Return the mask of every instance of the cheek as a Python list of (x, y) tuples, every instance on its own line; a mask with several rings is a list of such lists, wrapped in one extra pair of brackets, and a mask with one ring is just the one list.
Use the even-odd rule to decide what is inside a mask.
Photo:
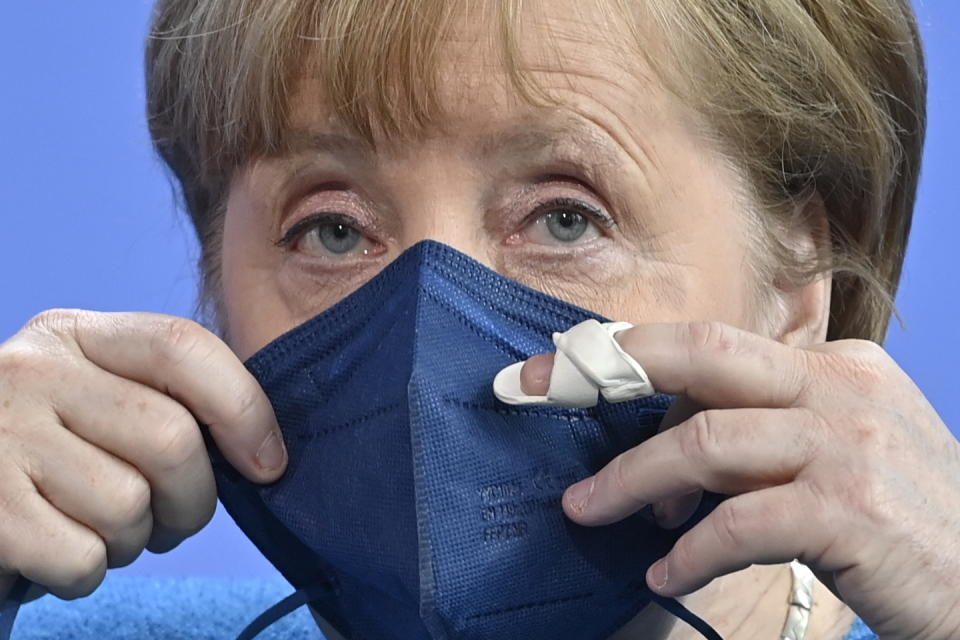
[(637, 323), (668, 323), (706, 320), (719, 321), (752, 331), (757, 331), (757, 280), (743, 234), (730, 231), (739, 227), (721, 222), (726, 212), (717, 211), (715, 220), (704, 220), (665, 235), (661, 239), (661, 248), (638, 256), (612, 276), (600, 281), (587, 279), (579, 290), (575, 302), (614, 319)]
[(658, 263), (643, 261), (637, 268), (604, 281), (561, 286), (537, 286), (541, 290), (597, 312), (611, 319), (631, 322), (635, 324), (684, 322), (700, 320), (714, 320), (755, 331), (753, 307), (749, 288), (742, 277), (717, 277), (717, 271), (664, 262)]
[(224, 219), (221, 259), (222, 279), (222, 306), (228, 343), (241, 359), (245, 359), (277, 337), (296, 325), (297, 321), (281, 296), (277, 281), (279, 269), (278, 259), (272, 243), (271, 229), (263, 222), (267, 216), (257, 216), (257, 208), (245, 189), (234, 187), (231, 191)]
[[(665, 168), (657, 185), (658, 251), (653, 290), (636, 298), (646, 300), (647, 308), (633, 307), (634, 312), (651, 322), (718, 321), (753, 331), (757, 331), (759, 281), (753, 264), (755, 248), (747, 205), (741, 195), (740, 178), (717, 156), (684, 138), (678, 138), (678, 142), (658, 154)], [(629, 300), (621, 302), (626, 308), (631, 305)]]

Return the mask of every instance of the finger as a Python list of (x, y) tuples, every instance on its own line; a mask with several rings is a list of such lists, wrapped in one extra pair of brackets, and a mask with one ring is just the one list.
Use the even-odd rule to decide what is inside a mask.
[[(691, 493), (677, 497), (669, 497), (653, 504), (654, 516), (658, 525), (667, 529), (677, 528), (687, 521), (695, 512), (700, 503), (702, 496), (702, 491), (698, 490)], [(671, 405), (661, 421), (659, 431), (663, 432), (687, 421), (703, 409), (697, 404), (683, 396), (679, 396)]]
[(17, 571), (27, 579), (43, 586), (56, 596), (65, 599), (83, 597), (93, 592), (103, 580), (107, 567), (106, 549), (103, 541), (95, 532), (65, 515), (44, 499), (24, 474), (16, 473), (0, 478), (0, 484), (3, 488), (3, 501), (0, 508), (4, 516), (0, 521), (0, 568)]
[[(702, 405), (718, 408), (732, 408), (749, 406), (774, 408), (794, 406), (800, 401), (811, 382), (808, 366), (809, 353), (722, 323), (699, 322), (693, 323), (639, 325), (617, 333), (616, 338), (622, 348), (643, 367), (657, 391), (686, 396)], [(524, 392), (533, 395), (545, 395), (553, 361), (542, 356), (533, 356), (520, 371)]]
[(806, 352), (725, 324), (710, 322), (639, 325), (617, 334), (616, 338), (624, 350), (636, 359), (644, 368), (656, 389), (661, 392), (684, 395), (704, 406), (717, 408), (756, 407), (778, 408), (794, 406), (803, 395), (809, 382)]
[(678, 528), (688, 521), (697, 511), (703, 496), (703, 490), (698, 490), (685, 495), (673, 498), (669, 498), (653, 503), (653, 508), (656, 524), (665, 529), (674, 529)]
[(818, 448), (819, 436), (814, 433), (816, 421), (808, 410), (739, 409), (702, 411), (675, 428), (659, 434), (618, 456), (596, 474), (569, 487), (563, 497), (563, 509), (572, 520), (585, 525), (601, 525), (619, 521), (649, 504), (688, 494), (701, 489), (727, 494), (736, 494), (790, 482), (813, 457)]
[(134, 467), (148, 482), (156, 539), (151, 539), (150, 550), (159, 552), (167, 551), (205, 526), (213, 516), (216, 505), (216, 489), (210, 462), (196, 420), (183, 405), (153, 389), (103, 370), (90, 363), (81, 362), (73, 374), (79, 383), (71, 385), (61, 385), (53, 391), (52, 402), (62, 424), (85, 441), (116, 456)]
[(132, 466), (74, 435), (58, 424), (52, 424), (47, 428), (36, 428), (32, 440), (25, 445), (34, 450), (26, 454), (33, 462), (26, 468), (38, 491), (55, 507), (66, 515), (96, 532), (105, 543), (108, 567), (126, 566), (138, 558), (149, 538), (154, 524), (150, 507), (150, 488), (146, 479)]
[(752, 492), (726, 500), (708, 516), (680, 538), (669, 553), (648, 570), (646, 580), (651, 589), (664, 596), (673, 597), (688, 594), (701, 588), (716, 578), (758, 564), (776, 564), (798, 559), (809, 563), (810, 559), (823, 557), (831, 545), (835, 523), (830, 521), (822, 508), (811, 499), (809, 493), (798, 488), (799, 484), (793, 484)]
[[(659, 525), (665, 528), (675, 528), (680, 526), (694, 514), (702, 498), (702, 491), (697, 491), (678, 497), (669, 497), (654, 504), (654, 514)], [(528, 395), (547, 395), (555, 354), (543, 354), (529, 358), (521, 368), (521, 389)], [(680, 396), (673, 402), (661, 421), (659, 431), (661, 432), (674, 427), (693, 416), (702, 408), (684, 396)]]
[(169, 395), (184, 405), (202, 422), (208, 425), (212, 436), (229, 462), (248, 479), (260, 482), (277, 480), (286, 466), (286, 453), (272, 407), (257, 381), (225, 343), (197, 323), (182, 318), (144, 313), (118, 313), (98, 314), (78, 312), (65, 312), (73, 315), (72, 335), (85, 356), (99, 366), (117, 375), (140, 382)]
[(551, 374), (554, 360), (554, 353), (537, 355), (530, 358), (522, 365), (520, 373), (521, 388), (524, 394), (530, 395), (543, 396), (547, 394)]

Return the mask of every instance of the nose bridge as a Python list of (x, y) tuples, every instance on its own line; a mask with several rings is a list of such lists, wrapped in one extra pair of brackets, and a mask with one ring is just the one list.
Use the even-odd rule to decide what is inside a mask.
[(483, 233), (482, 212), (463, 199), (427, 195), (418, 203), (414, 203), (404, 214), (404, 232), (402, 240), (405, 249), (423, 240), (429, 239), (449, 245), (464, 253), (472, 255), (478, 251), (483, 243)]
[(398, 206), (402, 222), (401, 251), (421, 241), (429, 239), (448, 245), (489, 266), (489, 246), (491, 241), (485, 229), (483, 204), (481, 196), (482, 186), (477, 183), (476, 173), (441, 153), (436, 153), (428, 161), (407, 167), (408, 174), (407, 187), (401, 190)]

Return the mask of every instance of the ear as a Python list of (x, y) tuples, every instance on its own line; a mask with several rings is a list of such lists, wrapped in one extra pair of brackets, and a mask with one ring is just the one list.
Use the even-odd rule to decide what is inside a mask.
[[(782, 283), (778, 285), (783, 321), (777, 331), (776, 339), (785, 344), (800, 347), (826, 342), (830, 313), (832, 276), (828, 269), (813, 280), (799, 284), (793, 283)], [(828, 255), (831, 249), (830, 228), (825, 205), (819, 193), (815, 191), (799, 207), (796, 218), (797, 222), (790, 231), (790, 236), (784, 239), (785, 244), (798, 255), (807, 256)]]

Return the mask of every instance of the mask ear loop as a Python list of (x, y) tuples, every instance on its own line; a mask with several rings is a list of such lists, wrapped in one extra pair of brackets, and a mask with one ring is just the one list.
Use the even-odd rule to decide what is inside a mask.
[[(237, 636), (236, 640), (252, 640), (267, 628), (281, 619), (303, 606), (323, 599), (333, 595), (333, 589), (329, 582), (323, 582), (311, 586), (299, 589), (267, 609), (258, 616)], [(327, 640), (326, 637), (318, 627), (321, 640)], [(1, 635), (0, 640), (6, 640)]]
[(651, 593), (651, 600), (669, 613), (673, 615), (689, 625), (703, 636), (709, 640), (723, 640), (722, 636), (717, 632), (706, 622), (697, 616), (675, 599), (671, 598), (667, 598)]
[(19, 609), (24, 600), (32, 582), (20, 575), (0, 607), (0, 640), (9, 640)]

